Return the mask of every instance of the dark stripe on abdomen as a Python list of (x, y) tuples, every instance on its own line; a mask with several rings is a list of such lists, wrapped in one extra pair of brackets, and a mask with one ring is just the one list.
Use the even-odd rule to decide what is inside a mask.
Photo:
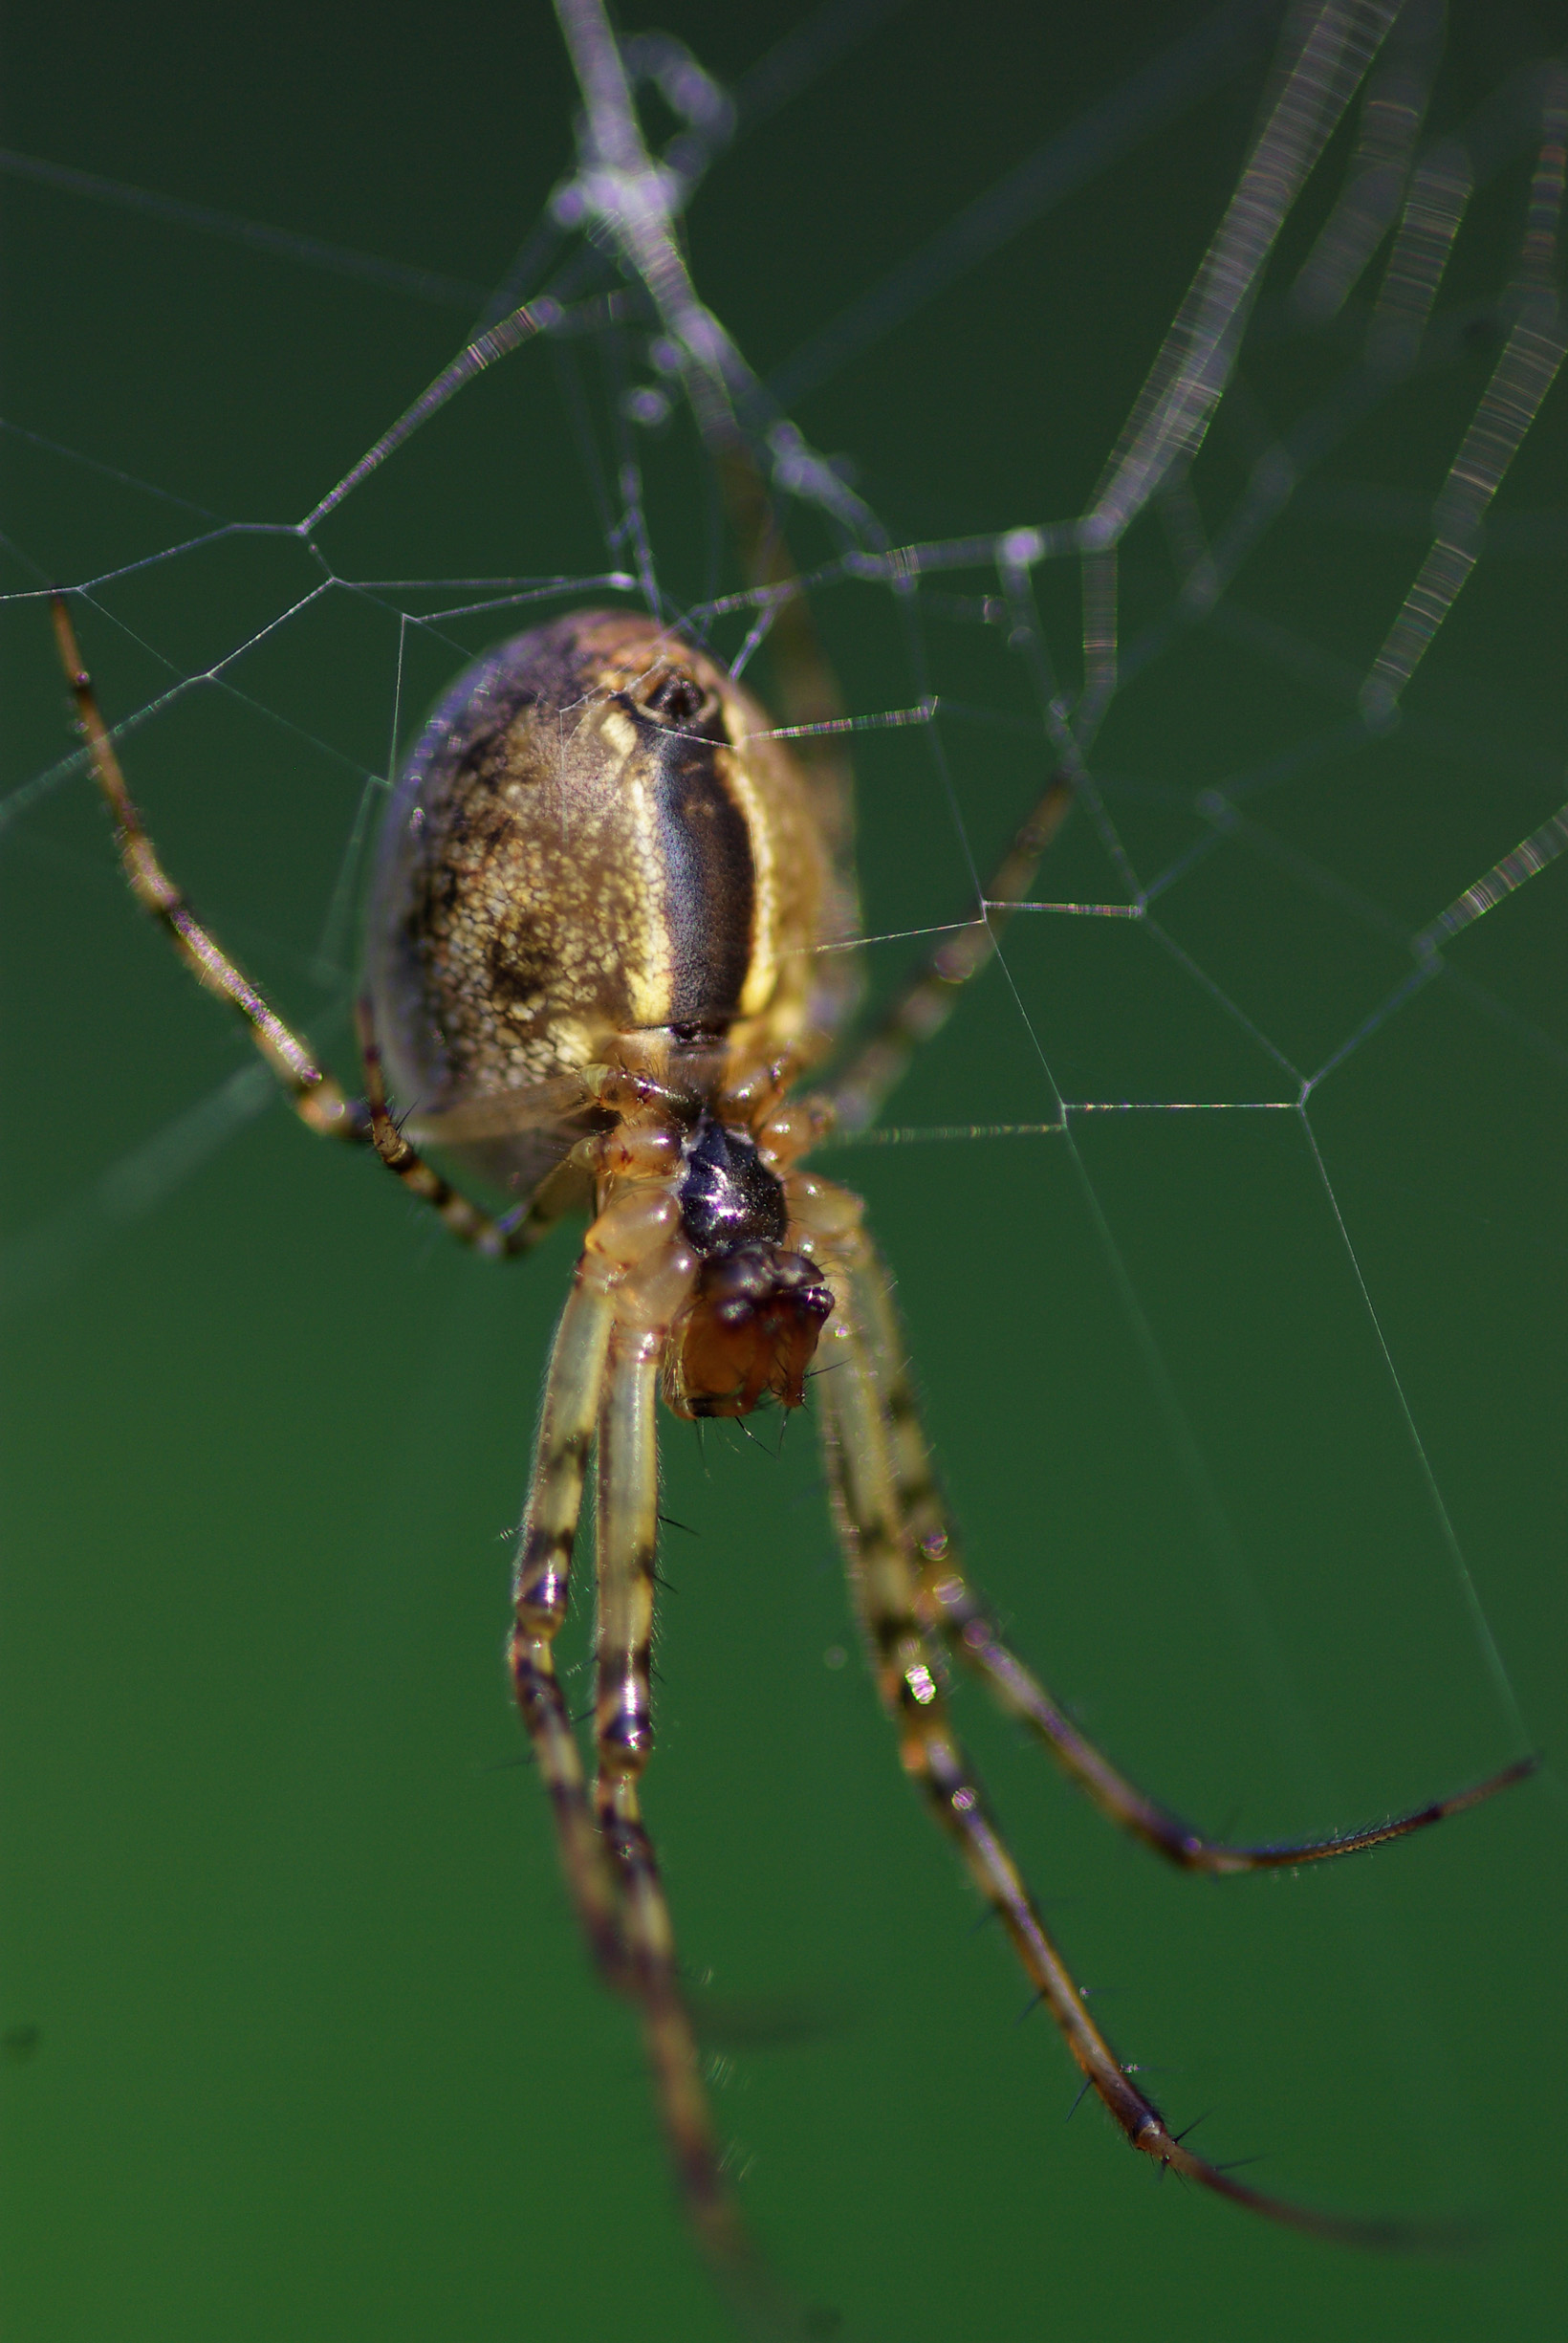
[(668, 1018), (671, 1023), (722, 1024), (737, 1018), (751, 958), (755, 886), (751, 838), (745, 817), (731, 795), (716, 746), (685, 738), (670, 738), (661, 755), (657, 800), (664, 891), (664, 911), (672, 962)]

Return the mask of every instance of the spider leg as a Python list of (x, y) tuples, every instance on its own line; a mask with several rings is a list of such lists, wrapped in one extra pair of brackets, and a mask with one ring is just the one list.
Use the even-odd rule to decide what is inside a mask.
[(624, 1961), (615, 1879), (590, 1807), (582, 1760), (555, 1664), (554, 1644), (568, 1612), (571, 1565), (587, 1464), (598, 1414), (613, 1315), (614, 1264), (599, 1251), (585, 1246), (556, 1332), (545, 1387), (533, 1475), (518, 1541), (509, 1662), (514, 1694), (551, 1803), (567, 1887), (580, 1926), (598, 1965), (611, 1983), (621, 1983)]
[(620, 1988), (638, 2009), (659, 2107), (687, 2214), (711, 2267), (736, 2310), (753, 2331), (773, 2335), (807, 2332), (804, 2314), (769, 2272), (746, 2228), (729, 2182), (702, 2076), (700, 2048), (682, 1984), (672, 1922), (655, 1853), (641, 1809), (640, 1780), (651, 1750), (650, 1659), (654, 1621), (658, 1501), (656, 1412), (660, 1362), (669, 1312), (629, 1323), (621, 1316), (612, 1338), (599, 1425), (597, 1500), (598, 1579), (595, 1803), (599, 1827), (617, 1881), (624, 1951)]
[(1072, 806), (1074, 793), (1070, 778), (1060, 770), (1053, 775), (988, 881), (974, 918), (945, 937), (897, 991), (860, 1048), (814, 1099), (844, 1136), (861, 1131), (873, 1122), (885, 1098), (904, 1074), (916, 1050), (943, 1027), (953, 1011), (960, 990), (990, 962), (1011, 911), (1024, 897), (1040, 861)]
[(368, 999), (362, 996), (357, 1004), (356, 1016), (366, 1091), (364, 1109), (369, 1121), (369, 1137), (381, 1161), (409, 1191), (433, 1209), (451, 1234), (476, 1250), (491, 1258), (512, 1257), (530, 1250), (560, 1216), (552, 1206), (548, 1181), (517, 1215), (498, 1217), (487, 1214), (422, 1157), (393, 1119), (387, 1102), (381, 1061)]
[(1077, 1727), (1058, 1702), (1006, 1642), (991, 1608), (967, 1575), (932, 1468), (906, 1364), (906, 1350), (885, 1270), (869, 1255), (857, 1279), (898, 1483), (898, 1504), (919, 1560), (915, 1604), (920, 1620), (987, 1688), (999, 1706), (1027, 1724), (1064, 1770), (1112, 1821), (1183, 1870), (1214, 1875), (1296, 1867), (1378, 1847), (1464, 1811), (1533, 1774), (1539, 1763), (1533, 1754), (1516, 1760), (1481, 1783), (1381, 1823), (1315, 1841), (1237, 1846), (1209, 1839), (1133, 1785)]
[(598, 1578), (595, 1802), (598, 1821), (620, 1888), (628, 1968), (623, 1987), (640, 2006), (647, 2053), (676, 2169), (696, 2228), (721, 2264), (745, 2256), (747, 2247), (723, 2174), (700, 2073), (700, 2055), (681, 1988), (671, 1921), (653, 1848), (641, 1810), (640, 1780), (651, 1749), (650, 1681), (657, 1535), (657, 1451), (655, 1418), (661, 1337), (657, 1332), (617, 1329), (599, 1428), (597, 1519)]
[(920, 1574), (912, 1527), (901, 1500), (899, 1466), (873, 1331), (876, 1272), (860, 1243), (845, 1242), (830, 1272), (841, 1307), (824, 1332), (822, 1347), (835, 1354), (817, 1385), (829, 1475), (855, 1592), (882, 1698), (897, 1728), (902, 1761), (943, 1829), (955, 1841), (971, 1878), (1001, 1920), (1024, 1971), (1055, 2020), (1078, 2067), (1132, 2145), (1156, 2163), (1273, 2221), (1328, 2240), (1390, 2250), (1452, 2245), (1453, 2228), (1324, 2214), (1259, 2192), (1183, 2146), (1157, 2107), (1137, 2086), (1086, 2008), (1082, 1993), (1055, 1944), (990, 1808), (976, 1773), (953, 1731), (935, 1648), (922, 1616)]
[[(650, 1684), (658, 1522), (657, 1395), (663, 1343), (694, 1278), (695, 1259), (679, 1239), (679, 1212), (664, 1182), (632, 1181), (591, 1226), (553, 1350), (516, 1566), (511, 1665), (517, 1699), (553, 1806), (566, 1885), (600, 1975), (638, 2010), (664, 2130), (691, 2222), (714, 2272), (752, 2329), (772, 2334), (803, 2330), (749, 2238), (728, 2183), (701, 2075), (701, 2054), (682, 1987), (670, 1916), (638, 1790), (651, 1746)], [(597, 1431), (596, 1775), (592, 1799), (554, 1659), (554, 1642), (568, 1614), (570, 1568), (587, 1466)]]
[(515, 1223), (494, 1220), (425, 1165), (390, 1122), (381, 1083), (379, 1057), (361, 1011), (361, 1033), (365, 1043), (368, 1103), (348, 1099), (335, 1079), (316, 1065), (306, 1043), (287, 1026), (197, 917), (178, 886), (165, 872), (129, 790), (77, 645), (64, 598), (56, 595), (51, 603), (56, 642), (101, 792), (114, 818), (122, 868), (137, 902), (163, 927), (179, 954), (203, 987), (229, 1003), (246, 1021), (258, 1051), (281, 1083), (294, 1111), (312, 1131), (371, 1146), (403, 1182), (433, 1206), (454, 1236), (486, 1253), (510, 1254), (526, 1250), (548, 1224), (548, 1216), (531, 1211)]
[[(666, 2135), (692, 2223), (713, 2268), (754, 2331), (802, 2332), (754, 2249), (729, 2191), (701, 2077), (700, 2053), (683, 1994), (668, 1908), (638, 1800), (638, 1780), (650, 1747), (649, 1676), (658, 1511), (655, 1410), (660, 1354), (668, 1322), (691, 1278), (691, 1255), (660, 1240), (668, 1220), (645, 1183), (591, 1226), (553, 1348), (516, 1565), (510, 1662), (515, 1696), (552, 1806), (567, 1888), (587, 1944), (603, 1980), (638, 2009)], [(598, 1770), (592, 1798), (554, 1658), (554, 1644), (568, 1613), (572, 1556), (595, 1428), (598, 1434)]]
[(362, 1108), (357, 1113), (334, 1080), (316, 1065), (305, 1044), (285, 1025), (196, 918), (180, 888), (165, 873), (126, 784), (114, 745), (81, 659), (64, 598), (56, 594), (51, 604), (56, 642), (101, 792), (114, 818), (122, 866), (138, 904), (163, 926), (181, 957), (205, 988), (227, 999), (248, 1022), (258, 1049), (289, 1093), (295, 1111), (311, 1128), (358, 1141), (369, 1137)]

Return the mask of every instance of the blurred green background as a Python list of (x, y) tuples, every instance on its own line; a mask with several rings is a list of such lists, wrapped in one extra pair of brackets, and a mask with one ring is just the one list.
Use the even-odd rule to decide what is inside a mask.
[[(671, 2204), (632, 2029), (588, 1979), (497, 1656), (541, 1362), (571, 1259), (568, 1237), (501, 1273), (462, 1255), (362, 1161), (313, 1145), (124, 897), (98, 806), (79, 776), (48, 780), (70, 742), (39, 583), (102, 581), (79, 613), (111, 714), (143, 712), (125, 755), (170, 864), (231, 948), (341, 1066), (350, 844), (398, 700), (396, 612), (464, 598), (333, 591), (298, 540), (214, 525), (295, 521), (425, 385), (468, 327), (461, 286), (494, 284), (570, 154), (575, 100), (549, 11), (157, 5), (11, 14), (4, 132), (12, 148), (187, 203), (457, 280), (445, 305), (102, 198), (13, 178), (5, 190), (6, 1327), (4, 2248), (11, 2332), (32, 2339), (572, 2337), (631, 2330), (664, 2343), (727, 2332)], [(688, 1962), (730, 2000), (803, 1995), (823, 2016), (809, 2040), (734, 2057), (718, 2092), (762, 2237), (813, 2301), (838, 2307), (849, 2336), (1440, 2337), (1540, 2334), (1561, 2307), (1564, 1806), (1554, 1776), (1406, 1848), (1299, 1877), (1219, 1888), (1170, 1876), (1117, 1838), (969, 1694), (962, 1698), (1004, 1815), (1099, 2013), (1200, 2137), (1266, 2186), (1339, 2208), (1483, 2213), (1488, 2250), (1456, 2266), (1319, 2248), (1156, 2185), (1093, 2109), (900, 1777), (849, 1625), (806, 1426), (780, 1456), (669, 1428), (667, 1603), (650, 1799)], [(1138, 1778), (1212, 1828), (1320, 1834), (1563, 1744), (1563, 864), (1466, 932), (1452, 974), (1361, 1040), (1314, 1097), (1323, 1175), (1296, 1115), (1142, 1113), (1078, 1119), (1078, 1172), (1060, 1138), (950, 1139), (835, 1159), (868, 1200), (899, 1279), (930, 1425), (978, 1573), (1022, 1645)], [(1522, 149), (1479, 194), (1445, 297), (1443, 361), (1340, 432), (1298, 442), (1304, 474), (1212, 624), (1176, 636), (1114, 709), (1095, 755), (1118, 834), (1145, 880), (1216, 834), (1201, 793), (1229, 789), (1248, 821), (1171, 883), (1156, 906), (1173, 951), (1127, 921), (1021, 919), (993, 973), (898, 1097), (901, 1127), (1052, 1120), (1048, 1067), (1069, 1099), (1288, 1100), (1410, 971), (1409, 937), (1562, 801), (1567, 542), (1561, 387), (1508, 479), (1484, 559), (1410, 694), (1399, 733), (1356, 734), (1354, 692), (1426, 545), (1429, 503), (1482, 390), (1524, 212)], [(1230, 192), (1267, 73), (1264, 47), (803, 392), (794, 411), (901, 539), (983, 532), (1078, 512)], [(717, 164), (692, 209), (698, 284), (764, 374), (1106, 100), (1204, 12), (905, 7), (834, 52)], [(606, 565), (601, 474), (617, 461), (603, 352), (531, 348), (494, 369), (322, 531), (346, 578), (586, 577)], [(924, 608), (951, 799), (922, 730), (867, 734), (859, 759), (868, 932), (962, 916), (967, 841), (983, 864), (1041, 777), (1030, 695), (1003, 631), (942, 599), (995, 590), (984, 572), (941, 579)], [(1211, 520), (1279, 434), (1326, 410), (1355, 363), (1355, 324), (1289, 335), (1267, 303), (1194, 485)], [(708, 590), (712, 511), (684, 428), (642, 440), (655, 559), (678, 600)], [(1557, 12), (1461, 5), (1432, 116), (1459, 123), (1551, 42)], [(839, 587), (821, 622), (860, 713), (903, 707), (923, 688), (885, 587)], [(786, 29), (776, 11), (671, 0), (662, 21), (735, 82)], [(467, 649), (508, 630), (504, 615), (409, 638), (403, 734)], [(1119, 900), (1102, 841), (1081, 817), (1064, 833), (1041, 892)], [(1145, 521), (1123, 562), (1129, 634), (1170, 605), (1172, 556)], [(1282, 249), (1274, 294), (1299, 261), (1350, 154), (1348, 129)], [(1070, 687), (1075, 580), (1039, 574), (1040, 605)], [(1505, 1692), (1432, 1500), (1435, 1486), (1500, 1654)], [(162, 703), (171, 684), (258, 638), (219, 682)]]

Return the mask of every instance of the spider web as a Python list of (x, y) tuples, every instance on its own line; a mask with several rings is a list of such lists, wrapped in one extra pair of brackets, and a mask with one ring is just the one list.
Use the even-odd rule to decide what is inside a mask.
[[(991, 63), (984, 99), (1001, 126), (888, 182), (893, 142), (852, 174), (835, 143), (914, 78), (899, 44), (954, 75), (953, 123), (980, 109), (978, 65), (929, 47), (891, 0), (828, 5), (773, 42), (685, 19), (608, 46), (594, 10), (570, 10), (587, 115), (555, 55), (534, 226), (460, 274), (24, 151), (0, 156), (59, 279), (96, 253), (91, 330), (15, 369), (7, 420), (6, 646), (15, 722), (0, 838), (23, 907), (49, 898), (10, 1095), (49, 1104), (14, 1173), (7, 1286), (24, 1326), (158, 1226), (274, 1103), (271, 1079), (161, 982), (108, 999), (80, 961), (117, 914), (79, 751), (61, 744), (39, 603), (64, 581), (135, 787), (170, 862), (226, 939), (342, 1065), (363, 855), (400, 750), (452, 670), (505, 631), (592, 599), (646, 604), (760, 682), (786, 594), (737, 580), (701, 427), (732, 419), (773, 486), (840, 688), (858, 776), (865, 958), (874, 999), (956, 922), (990, 919), (985, 875), (1052, 770), (1071, 775), (1078, 803), (986, 978), (871, 1130), (850, 1135), (829, 1168), (865, 1190), (903, 1284), (946, 1465), (971, 1522), (1039, 1438), (1084, 1442), (1080, 1485), (1051, 1490), (1055, 1541), (1095, 1566), (1065, 1604), (1068, 1647), (1119, 1588), (1117, 1550), (1156, 1536), (1229, 1627), (1256, 1719), (1313, 1819), (1387, 1754), (1375, 1712), (1392, 1666), (1433, 1687), (1410, 1792), (1530, 1746), (1540, 1701), (1519, 1689), (1537, 1600), (1509, 1554), (1521, 1477), (1545, 1511), (1544, 1384), (1564, 1246), (1541, 1169), (1563, 1135), (1561, 923), (1568, 818), (1554, 562), (1562, 553), (1559, 294), (1568, 75), (1535, 44), (1423, 2), (1155, 12), (1124, 51), (1044, 45), (1057, 78), (1047, 119)], [(147, 243), (184, 289), (134, 341), (115, 325), (112, 262)], [(106, 348), (128, 360), (124, 401), (92, 406), (69, 383)], [(1140, 1584), (1150, 1651), (1193, 1597)], [(207, 400), (233, 400), (239, 420), (182, 448)], [(967, 1354), (1004, 1387), (969, 1407)], [(290, 342), (337, 369), (294, 383)], [(525, 211), (475, 164), (495, 217)], [(1307, 1682), (1339, 1650), (1333, 1697)], [(171, 383), (167, 423), (138, 407)]]

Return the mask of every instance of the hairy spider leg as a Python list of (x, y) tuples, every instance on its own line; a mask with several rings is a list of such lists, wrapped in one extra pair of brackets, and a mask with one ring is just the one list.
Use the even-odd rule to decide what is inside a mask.
[(368, 1101), (349, 1100), (335, 1078), (316, 1065), (307, 1044), (282, 1020), (196, 916), (183, 891), (164, 870), (126, 782), (88, 671), (84, 668), (64, 597), (56, 594), (50, 600), (55, 639), (99, 787), (114, 819), (122, 869), (136, 901), (164, 928), (179, 955), (203, 987), (229, 1003), (246, 1021), (259, 1053), (276, 1076), (297, 1116), (313, 1132), (372, 1147), (398, 1178), (434, 1208), (453, 1235), (485, 1254), (507, 1255), (528, 1250), (549, 1221), (532, 1213), (515, 1224), (491, 1217), (428, 1168), (390, 1123), (369, 1022), (361, 1017)]
[(563, 1872), (579, 1925), (601, 1973), (619, 1988), (625, 1964), (614, 1877), (588, 1800), (583, 1764), (555, 1664), (554, 1643), (569, 1612), (571, 1565), (614, 1314), (615, 1266), (600, 1250), (585, 1246), (555, 1335), (546, 1379), (532, 1478), (518, 1540), (509, 1661), (514, 1695), (554, 1815)]
[(664, 1328), (616, 1328), (599, 1418), (597, 1466), (596, 1815), (619, 1885), (626, 1966), (621, 1988), (639, 2006), (649, 2068), (686, 2210), (705, 2250), (721, 2272), (759, 2277), (761, 2267), (729, 2187), (701, 2075), (699, 2048), (681, 1984), (672, 1922), (653, 1846), (641, 1811), (640, 1780), (651, 1751), (650, 1675), (658, 1524), (657, 1430), (658, 1381)]
[(1314, 1841), (1238, 1846), (1209, 1839), (1136, 1786), (1078, 1729), (1057, 1700), (1007, 1643), (989, 1602), (967, 1575), (931, 1462), (907, 1364), (908, 1354), (888, 1278), (881, 1263), (868, 1259), (859, 1275), (865, 1337), (875, 1359), (895, 1464), (898, 1506), (920, 1562), (915, 1604), (922, 1622), (981, 1681), (1005, 1712), (1025, 1721), (1060, 1765), (1109, 1819), (1185, 1871), (1216, 1875), (1295, 1867), (1379, 1847), (1468, 1809), (1535, 1773), (1539, 1760), (1528, 1754), (1474, 1785), (1383, 1822)]
[[(702, 2079), (701, 2053), (682, 1985), (673, 1927), (652, 1843), (641, 1811), (640, 1780), (651, 1750), (650, 1684), (658, 1521), (657, 1406), (663, 1351), (671, 1325), (694, 1280), (695, 1259), (678, 1238), (660, 1242), (668, 1190), (662, 1182), (630, 1182), (591, 1228), (553, 1350), (516, 1569), (511, 1667), (517, 1699), (551, 1800), (569, 1894), (599, 1973), (639, 2013), (657, 2101), (689, 2221), (731, 2306), (755, 2333), (803, 2333), (805, 2313), (765, 2266), (736, 2207)], [(592, 1801), (554, 1660), (554, 1641), (568, 1613), (571, 1561), (588, 1462), (597, 1438), (596, 1754)]]
[(1056, 1946), (991, 1810), (977, 1776), (951, 1725), (939, 1652), (922, 1618), (919, 1571), (912, 1529), (900, 1501), (895, 1431), (877, 1351), (873, 1294), (881, 1273), (866, 1238), (840, 1243), (832, 1273), (841, 1306), (822, 1336), (829, 1369), (817, 1381), (827, 1465), (850, 1578), (883, 1702), (898, 1731), (901, 1760), (940, 1826), (955, 1841), (971, 1879), (1000, 1918), (1026, 1975), (1056, 2023), (1079, 2069), (1133, 2146), (1157, 2163), (1270, 2220), (1320, 2238), (1373, 2248), (1407, 2250), (1454, 2244), (1454, 2227), (1326, 2214), (1259, 2192), (1187, 2150), (1169, 2129), (1159, 2108), (1138, 2088), (1085, 2007), (1083, 1996)]
[(519, 1212), (495, 1218), (484, 1211), (421, 1156), (393, 1118), (387, 1101), (382, 1064), (368, 996), (361, 996), (355, 1010), (364, 1077), (371, 1141), (381, 1162), (420, 1199), (429, 1205), (452, 1234), (485, 1256), (512, 1258), (529, 1251), (560, 1216), (560, 1207), (551, 1199), (560, 1192), (546, 1183)]

